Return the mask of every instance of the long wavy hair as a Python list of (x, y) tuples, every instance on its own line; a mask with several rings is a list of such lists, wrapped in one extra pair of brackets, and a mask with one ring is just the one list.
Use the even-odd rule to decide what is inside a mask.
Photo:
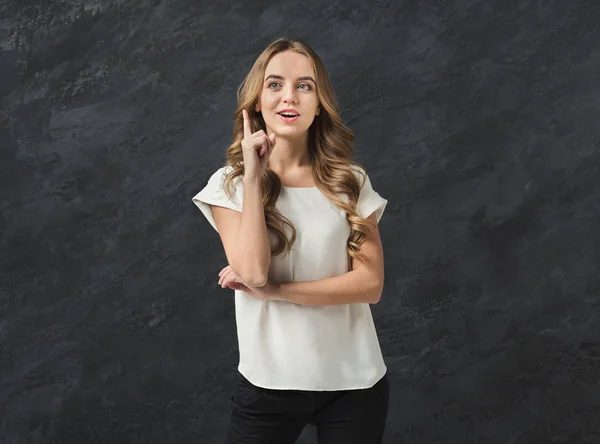
[[(316, 116), (310, 127), (308, 140), (311, 166), (316, 187), (323, 193), (330, 202), (345, 212), (351, 231), (347, 243), (347, 252), (350, 257), (364, 262), (367, 258), (360, 250), (360, 246), (365, 240), (370, 223), (367, 219), (360, 217), (357, 211), (357, 204), (360, 192), (365, 179), (364, 168), (361, 164), (351, 159), (355, 149), (353, 132), (343, 124), (339, 114), (338, 104), (326, 69), (321, 59), (309, 45), (301, 41), (282, 38), (270, 44), (259, 56), (237, 91), (238, 106), (235, 115), (233, 134), (233, 142), (226, 150), (226, 166), (232, 167), (225, 180), (225, 192), (230, 198), (233, 194), (231, 186), (234, 179), (244, 175), (243, 157), (241, 143), (244, 134), (243, 125), (243, 108), (249, 112), (252, 133), (261, 130), (267, 131), (261, 112), (256, 112), (255, 107), (261, 94), (266, 68), (272, 57), (278, 53), (289, 50), (302, 54), (308, 57), (312, 63), (315, 73), (317, 86), (316, 90), (321, 108), (320, 114)], [(266, 226), (277, 238), (277, 243), (272, 249), (271, 254), (276, 255), (292, 250), (296, 237), (296, 231), (292, 223), (274, 207), (281, 191), (281, 182), (276, 173), (266, 167), (261, 183)], [(360, 182), (353, 170), (363, 175)], [(290, 234), (289, 239), (285, 232), (286, 225)]]

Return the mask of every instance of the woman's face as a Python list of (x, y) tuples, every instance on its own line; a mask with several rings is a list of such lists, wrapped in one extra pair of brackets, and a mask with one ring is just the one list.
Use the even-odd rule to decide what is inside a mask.
[[(273, 56), (266, 67), (263, 85), (256, 111), (260, 111), (266, 124), (268, 133), (276, 133), (278, 137), (293, 138), (303, 135), (309, 128), (315, 117), (320, 112), (316, 89), (315, 74), (311, 63), (308, 57), (293, 51), (284, 51)], [(292, 110), (288, 113), (297, 115), (288, 117), (281, 114), (285, 110)]]

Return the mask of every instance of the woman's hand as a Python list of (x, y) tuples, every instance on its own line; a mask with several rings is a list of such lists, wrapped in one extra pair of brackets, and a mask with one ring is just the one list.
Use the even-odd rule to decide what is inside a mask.
[(268, 282), (264, 287), (250, 287), (245, 284), (233, 270), (229, 264), (219, 272), (219, 285), (223, 288), (228, 287), (235, 290), (240, 290), (258, 298), (264, 299), (275, 300), (280, 299), (277, 297), (278, 291), (278, 285)]
[(243, 116), (244, 137), (241, 143), (244, 166), (244, 178), (255, 179), (261, 177), (267, 166), (270, 155), (275, 145), (276, 137), (274, 133), (269, 136), (262, 129), (252, 134), (250, 119), (248, 112), (246, 109), (242, 110)]

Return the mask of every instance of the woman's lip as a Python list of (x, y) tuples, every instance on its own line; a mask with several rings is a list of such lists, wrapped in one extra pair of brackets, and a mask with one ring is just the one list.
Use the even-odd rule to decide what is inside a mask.
[(287, 123), (294, 122), (299, 118), (299, 115), (297, 115), (294, 117), (284, 117), (283, 115), (279, 114), (280, 117), (283, 121)]

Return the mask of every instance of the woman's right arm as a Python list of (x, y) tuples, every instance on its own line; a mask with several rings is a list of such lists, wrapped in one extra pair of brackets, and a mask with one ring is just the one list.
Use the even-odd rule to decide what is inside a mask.
[(222, 207), (216, 206), (211, 207), (214, 219), (220, 235), (228, 262), (231, 267), (244, 282), (253, 287), (263, 287), (267, 282), (271, 257), (270, 246), (267, 232), (261, 193), (261, 184), (259, 178), (245, 178), (243, 180), (244, 186), (242, 212), (237, 211)]
[(234, 271), (250, 287), (262, 287), (267, 283), (271, 257), (270, 245), (268, 237), (262, 199), (261, 178), (267, 166), (270, 155), (276, 143), (276, 138), (275, 134), (268, 135), (262, 130), (252, 133), (250, 118), (247, 110), (242, 110), (243, 119), (244, 137), (241, 143), (244, 165), (243, 185), (244, 189), (241, 215), (236, 211), (220, 207), (212, 206), (213, 217), (218, 228), (229, 264)]

